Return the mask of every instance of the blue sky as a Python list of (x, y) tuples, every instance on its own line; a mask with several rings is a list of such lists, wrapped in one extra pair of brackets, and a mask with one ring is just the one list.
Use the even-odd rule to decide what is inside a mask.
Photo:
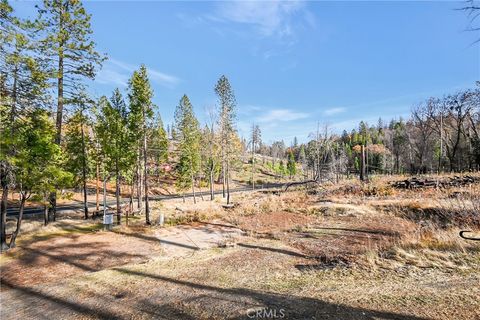
[[(260, 124), (264, 142), (283, 139), (288, 145), (295, 135), (302, 142), (316, 129), (317, 123), (327, 124), (337, 132), (355, 127), (361, 119), (375, 124), (379, 116), (386, 120), (401, 116), (407, 117), (412, 105), (434, 95), (438, 96), (466, 87), (473, 87), (476, 80), (480, 80), (480, 45), (472, 43), (480, 37), (480, 33), (466, 32), (468, 19), (465, 13), (454, 9), (461, 7), (461, 2), (324, 1), (310, 2), (249, 1), (235, 2), (87, 1), (84, 6), (92, 16), (92, 25), (99, 50), (108, 54), (109, 59), (90, 87), (95, 95), (110, 95), (115, 86), (124, 89), (132, 71), (142, 63), (147, 66), (155, 93), (154, 101), (158, 106), (165, 123), (171, 123), (175, 107), (184, 93), (189, 96), (201, 121), (207, 120), (206, 110), (214, 106), (216, 101), (213, 88), (220, 75), (225, 74), (230, 80), (237, 96), (238, 130), (246, 137), (252, 122)], [(23, 16), (32, 14), (35, 2), (12, 2), (18, 14)]]

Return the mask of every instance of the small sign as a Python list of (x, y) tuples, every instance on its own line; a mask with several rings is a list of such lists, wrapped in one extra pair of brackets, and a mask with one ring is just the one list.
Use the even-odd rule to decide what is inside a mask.
[(113, 224), (113, 214), (106, 214), (105, 213), (104, 218), (103, 224), (109, 225)]

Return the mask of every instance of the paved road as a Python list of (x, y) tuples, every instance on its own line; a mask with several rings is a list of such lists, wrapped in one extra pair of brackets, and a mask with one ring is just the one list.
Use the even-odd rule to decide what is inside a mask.
[[(83, 202), (79, 202), (75, 203), (67, 204), (57, 206), (57, 213), (83, 210)], [(29, 207), (24, 209), (24, 216), (44, 215), (44, 207)], [(171, 199), (182, 198), (184, 197), (184, 194), (174, 194), (170, 195), (158, 195), (148, 197), (152, 201), (159, 201)], [(255, 189), (256, 191), (264, 189), (269, 189), (282, 187), (285, 184), (277, 183), (271, 183), (273, 184), (264, 185), (260, 188)], [(233, 193), (238, 192), (252, 191), (251, 186), (239, 186), (241, 187), (234, 188), (229, 191)], [(18, 207), (12, 207), (7, 209), (7, 216), (18, 216)], [(196, 192), (196, 196), (206, 196), (210, 195), (210, 191), (204, 191), (200, 192)], [(108, 200), (107, 203), (107, 207), (116, 206), (116, 200)], [(93, 210), (96, 206), (96, 202), (88, 202), (89, 210)], [(192, 193), (186, 193), (185, 196), (186, 198), (194, 197)], [(120, 202), (125, 203), (129, 201), (129, 198), (122, 198)], [(222, 190), (217, 190), (214, 194), (222, 194)], [(101, 200), (100, 207), (103, 210), (103, 203)]]

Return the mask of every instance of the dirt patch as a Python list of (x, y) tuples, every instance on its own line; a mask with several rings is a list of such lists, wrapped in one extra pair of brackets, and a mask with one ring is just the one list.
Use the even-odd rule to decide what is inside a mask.
[(316, 220), (311, 216), (288, 212), (282, 212), (263, 213), (252, 215), (239, 217), (237, 223), (238, 226), (243, 230), (248, 231), (252, 231), (256, 233), (264, 234), (287, 231), (293, 228), (298, 228)]
[(361, 255), (370, 251), (385, 251), (414, 235), (417, 228), (416, 223), (392, 215), (388, 215), (370, 206), (360, 204), (356, 204), (327, 202), (318, 202), (305, 208), (296, 210), (261, 213), (245, 215), (238, 215), (233, 218), (238, 227), (254, 236), (280, 240), (284, 244), (293, 248), (303, 257), (314, 259), (314, 263), (333, 264), (341, 262), (346, 263), (354, 262)]
[(109, 232), (98, 232), (89, 234), (74, 234), (31, 243), (25, 246), (20, 246), (6, 253), (16, 258), (8, 261), (0, 268), (1, 274), (1, 281), (16, 285), (30, 285), (58, 280), (78, 274), (97, 271), (107, 268), (132, 263), (140, 263), (146, 261), (154, 254), (158, 255), (162, 250), (159, 244), (128, 236)]
[(351, 263), (362, 254), (371, 251), (383, 251), (409, 238), (416, 231), (416, 226), (413, 222), (397, 217), (385, 215), (369, 207), (327, 203), (328, 204), (317, 204), (308, 209), (309, 214), (286, 212), (263, 213), (237, 217), (237, 224), (242, 230), (249, 231), (253, 235), (263, 237), (278, 239), (286, 245), (293, 247), (305, 257), (315, 259), (317, 263), (331, 264), (340, 262)]
[(209, 223), (195, 222), (194, 223), (159, 229), (155, 231), (155, 236), (165, 250), (166, 256), (180, 256), (192, 253), (199, 250), (222, 246), (227, 246), (237, 241), (236, 239), (242, 236), (243, 232), (239, 229), (227, 224), (217, 221), (213, 221)]
[(307, 256), (318, 259), (323, 263), (336, 263), (341, 262), (350, 263), (354, 261), (359, 255), (369, 251), (380, 251), (388, 249), (401, 241), (414, 231), (414, 224), (399, 218), (382, 216), (384, 217), (362, 217), (362, 220), (355, 217), (338, 217), (325, 219), (320, 223), (299, 232), (292, 232), (285, 234), (282, 238), (283, 241), (302, 252)]

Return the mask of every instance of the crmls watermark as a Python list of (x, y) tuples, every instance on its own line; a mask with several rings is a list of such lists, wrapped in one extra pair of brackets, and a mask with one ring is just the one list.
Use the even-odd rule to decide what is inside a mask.
[(252, 308), (247, 310), (247, 317), (253, 319), (281, 319), (285, 317), (286, 316), (285, 309), (259, 308)]

